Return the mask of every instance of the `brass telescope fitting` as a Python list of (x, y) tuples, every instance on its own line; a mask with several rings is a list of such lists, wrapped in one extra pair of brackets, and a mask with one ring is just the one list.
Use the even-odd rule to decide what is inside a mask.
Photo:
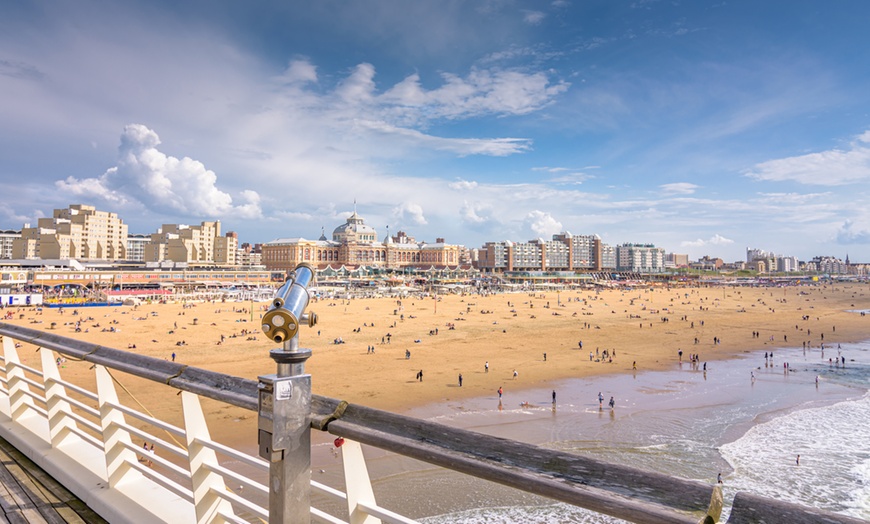
[(317, 315), (313, 312), (306, 314), (305, 310), (308, 305), (310, 298), (307, 287), (314, 281), (314, 270), (309, 264), (301, 263), (293, 270), (284, 285), (277, 290), (271, 306), (262, 319), (262, 329), (265, 335), (277, 343), (283, 343), (297, 336), (300, 323), (305, 323), (312, 328), (317, 322)]

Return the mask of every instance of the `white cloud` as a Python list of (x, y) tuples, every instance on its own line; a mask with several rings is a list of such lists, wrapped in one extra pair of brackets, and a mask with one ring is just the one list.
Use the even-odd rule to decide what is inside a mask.
[(449, 183), (448, 186), (450, 189), (459, 190), (470, 190), (476, 188), (478, 184), (474, 181), (467, 181), (462, 179)]
[(94, 197), (118, 204), (136, 201), (151, 209), (199, 217), (214, 217), (229, 216), (245, 219), (261, 218), (259, 193), (249, 190), (242, 191), (239, 198), (245, 203), (234, 207), (232, 196), (216, 188), (217, 176), (200, 162), (187, 157), (180, 159), (166, 155), (156, 148), (161, 142), (155, 132), (141, 124), (131, 124), (126, 126), (121, 137), (118, 165), (109, 169), (101, 177), (81, 179), (70, 177), (55, 183), (57, 188), (74, 195)]
[(584, 173), (579, 172), (575, 173), (571, 173), (551, 178), (547, 181), (556, 184), (579, 185), (594, 177)]
[(571, 169), (566, 167), (550, 167), (542, 166), (540, 167), (533, 167), (531, 171), (541, 171), (551, 173), (558, 173), (562, 172), (571, 171)]
[(291, 61), (286, 69), (279, 79), (282, 83), (293, 84), (316, 83), (318, 79), (317, 74), (316, 67), (307, 60), (297, 59)]
[(531, 25), (540, 25), (546, 16), (546, 14), (540, 11), (528, 10), (523, 10), (523, 21)]
[(726, 238), (716, 233), (715, 235), (706, 240), (700, 239), (692, 241), (683, 241), (680, 245), (684, 247), (692, 247), (715, 246), (721, 246), (733, 244), (733, 240)]
[(557, 234), (563, 230), (562, 224), (551, 216), (550, 213), (538, 210), (534, 210), (527, 215), (525, 219), (525, 225), (537, 236), (548, 240), (552, 235)]
[(686, 195), (695, 193), (695, 191), (700, 187), (691, 183), (682, 182), (678, 183), (674, 183), (664, 184), (659, 186), (665, 193), (678, 194)]
[(393, 217), (397, 220), (399, 224), (406, 224), (420, 226), (428, 223), (424, 215), (422, 206), (418, 204), (409, 202), (404, 202), (393, 210)]
[[(515, 70), (492, 68), (473, 68), (465, 78), (451, 73), (442, 73), (442, 85), (432, 90), (424, 90), (417, 74), (410, 75), (377, 98), (383, 112), (403, 121), (421, 123), (436, 119), (463, 119), (485, 115), (523, 115), (536, 111), (551, 103), (556, 96), (566, 91), (571, 84), (563, 81), (552, 82), (545, 72), (527, 72)], [(339, 91), (342, 97), (347, 97), (344, 91), (350, 91), (360, 98), (364, 92), (369, 98), (374, 90), (374, 68), (368, 64), (363, 64), (364, 70), (357, 69), (351, 77), (340, 85)]]
[(480, 225), (488, 223), (492, 221), (492, 208), (489, 204), (480, 202), (472, 202), (464, 201), (460, 209), (460, 216), (463, 223), (470, 225)]
[(362, 103), (370, 101), (374, 98), (376, 85), (374, 81), (375, 69), (372, 64), (362, 63), (355, 67), (350, 75), (339, 83), (335, 91), (336, 95), (343, 100), (349, 103)]
[(359, 127), (400, 138), (413, 145), (427, 147), (434, 150), (451, 152), (461, 156), (474, 155), (505, 156), (531, 150), (531, 141), (523, 138), (444, 138), (425, 134), (416, 130), (402, 127), (398, 127), (382, 121), (359, 120), (354, 123)]
[(836, 238), (839, 244), (870, 244), (870, 230), (866, 229), (856, 229), (853, 222), (850, 220), (846, 220), (838, 230)]
[(844, 185), (864, 181), (870, 178), (870, 130), (856, 137), (848, 149), (835, 149), (809, 154), (766, 161), (755, 165), (751, 170), (747, 170), (744, 174), (757, 180), (778, 182), (793, 181), (804, 184), (833, 186)]

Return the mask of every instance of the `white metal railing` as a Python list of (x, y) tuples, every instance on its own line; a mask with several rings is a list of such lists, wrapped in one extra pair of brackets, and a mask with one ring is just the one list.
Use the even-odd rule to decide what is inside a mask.
[[(268, 476), (269, 462), (211, 440), (198, 395), (187, 391), (180, 392), (184, 427), (178, 427), (119, 402), (112, 372), (104, 365), (94, 365), (97, 387), (96, 393), (61, 379), (56, 353), (43, 347), (26, 345), (7, 335), (3, 337), (3, 353), (0, 357), (0, 433), (111, 522), (143, 522), (256, 523), (269, 521), (269, 509), (254, 500), (268, 501), (269, 489), (263, 482)], [(350, 472), (348, 494), (311, 480), (311, 489), (346, 505), (349, 521), (316, 508), (311, 508), (312, 521), (336, 524), (385, 523), (408, 524), (414, 521), (376, 505), (359, 443), (347, 440), (342, 449), (345, 473)], [(17, 346), (40, 352), (41, 369), (23, 364)], [(242, 464), (257, 474), (259, 479), (232, 469), (225, 464)], [(227, 488), (227, 484), (244, 486), (240, 493)], [(178, 444), (162, 438), (157, 434), (169, 434)], [(135, 442), (148, 442), (147, 449)]]
[[(259, 390), (267, 376), (258, 382), (108, 348), (18, 326), (0, 323), (3, 345), (0, 372), (0, 434), (111, 523), (139, 522), (258, 523), (270, 520), (269, 512), (259, 501), (293, 498), (283, 478), (273, 484), (275, 464), (211, 440), (199, 395), (247, 410), (258, 411)], [(525, 491), (634, 522), (661, 524), (693, 524), (719, 521), (723, 502), (721, 487), (698, 482), (441, 425), (320, 396), (311, 396), (301, 427), (320, 430), (346, 439), (341, 449), (346, 492), (301, 477), (343, 515), (334, 515), (318, 508), (310, 508), (311, 521), (338, 524), (410, 524), (412, 520), (377, 505), (362, 452), (362, 443)], [(739, 492), (733, 498), (729, 523), (764, 521), (770, 524), (825, 521), (834, 524), (869, 524), (864, 520)], [(180, 389), (182, 428), (120, 403), (110, 369)], [(96, 393), (62, 380), (54, 352), (95, 364)], [(41, 369), (22, 364), (16, 343), (40, 353)], [(155, 454), (134, 443), (134, 439), (154, 445)], [(245, 487), (237, 492), (227, 489), (228, 483)], [(277, 522), (283, 519), (275, 509), (271, 519)], [(240, 465), (250, 470), (246, 473), (232, 469)], [(157, 436), (168, 434), (174, 443)]]

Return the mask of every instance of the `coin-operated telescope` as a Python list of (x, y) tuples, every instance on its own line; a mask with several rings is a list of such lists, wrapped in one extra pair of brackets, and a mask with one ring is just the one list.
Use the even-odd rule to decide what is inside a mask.
[(270, 462), (269, 496), (270, 522), (284, 524), (310, 523), (310, 448), (311, 376), (305, 373), (304, 364), (312, 353), (310, 349), (300, 349), (298, 333), (300, 324), (315, 325), (318, 317), (312, 312), (305, 312), (310, 300), (308, 286), (314, 281), (314, 269), (306, 264), (300, 264), (292, 271), (284, 285), (278, 289), (269, 309), (262, 317), (262, 329), (265, 335), (283, 347), (270, 351), (270, 357), (277, 363), (277, 373), (258, 377), (258, 435), (259, 455)]
[(262, 318), (262, 329), (265, 335), (277, 343), (285, 343), (292, 340), (297, 336), (300, 323), (305, 323), (312, 328), (317, 322), (317, 315), (313, 312), (305, 313), (310, 298), (307, 287), (314, 281), (314, 271), (308, 264), (300, 264), (293, 271), (283, 286), (277, 291), (270, 308)]

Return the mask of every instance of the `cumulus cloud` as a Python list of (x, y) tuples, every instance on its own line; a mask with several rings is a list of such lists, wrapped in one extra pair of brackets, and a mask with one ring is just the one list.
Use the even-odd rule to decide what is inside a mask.
[(837, 233), (837, 242), (840, 244), (870, 244), (870, 230), (856, 228), (851, 220), (846, 220), (839, 229)]
[(59, 190), (78, 196), (96, 197), (111, 202), (121, 204), (138, 201), (147, 208), (198, 217), (231, 216), (250, 219), (262, 217), (259, 194), (251, 190), (242, 191), (239, 197), (242, 205), (234, 205), (232, 197), (216, 187), (217, 176), (200, 162), (187, 157), (179, 159), (163, 153), (156, 148), (161, 143), (156, 132), (140, 124), (130, 124), (125, 127), (119, 148), (118, 165), (108, 169), (101, 177), (80, 179), (70, 177), (55, 183)]
[(718, 234), (716, 234), (706, 240), (700, 239), (692, 241), (685, 241), (681, 242), (681, 246), (686, 247), (720, 246), (734, 244), (733, 240), (726, 238)]
[(865, 181), (870, 178), (870, 131), (866, 131), (854, 139), (847, 149), (835, 149), (803, 155), (771, 160), (757, 164), (743, 174), (757, 180), (778, 182), (791, 181), (814, 185), (836, 186)]
[(400, 224), (425, 225), (428, 223), (424, 215), (422, 206), (418, 204), (409, 202), (405, 202), (393, 210), (393, 216)]
[(665, 193), (686, 195), (695, 193), (695, 191), (700, 187), (691, 183), (682, 182), (678, 183), (674, 183), (664, 184), (659, 186)]
[(475, 181), (467, 181), (462, 179), (449, 183), (448, 186), (450, 189), (459, 190), (470, 190), (476, 188), (479, 184)]
[(526, 226), (533, 231), (536, 236), (548, 239), (563, 230), (562, 224), (551, 216), (549, 213), (538, 210), (534, 210), (527, 215), (524, 221)]

